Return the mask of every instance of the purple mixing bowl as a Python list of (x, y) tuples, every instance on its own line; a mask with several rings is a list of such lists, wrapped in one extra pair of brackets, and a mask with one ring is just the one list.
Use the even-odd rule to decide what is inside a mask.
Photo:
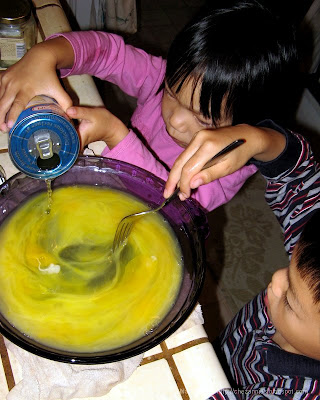
[[(161, 214), (169, 223), (180, 245), (183, 258), (183, 274), (181, 287), (175, 303), (161, 322), (153, 331), (133, 342), (119, 348), (93, 353), (70, 352), (49, 347), (36, 341), (19, 331), (0, 312), (0, 332), (11, 341), (22, 348), (32, 353), (52, 360), (69, 363), (84, 364), (93, 364), (114, 362), (140, 354), (159, 344), (178, 329), (191, 313), (196, 303), (202, 287), (205, 271), (205, 257), (204, 242), (209, 232), (207, 220), (205, 213), (197, 203), (189, 199), (183, 202), (178, 197), (161, 210)], [(131, 194), (144, 202), (151, 207), (156, 207), (164, 201), (163, 196), (164, 182), (149, 172), (124, 162), (100, 157), (81, 156), (70, 170), (55, 179), (52, 183), (53, 190), (58, 187), (80, 185), (109, 187)], [(43, 180), (33, 179), (19, 172), (0, 186), (0, 226), (6, 218), (33, 195), (47, 190), (46, 184)]]

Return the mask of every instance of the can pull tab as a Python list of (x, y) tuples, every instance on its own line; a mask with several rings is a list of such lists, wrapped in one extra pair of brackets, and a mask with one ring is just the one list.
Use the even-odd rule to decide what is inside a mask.
[(51, 137), (49, 133), (47, 132), (42, 132), (34, 135), (34, 140), (41, 159), (48, 159), (53, 157), (53, 147)]

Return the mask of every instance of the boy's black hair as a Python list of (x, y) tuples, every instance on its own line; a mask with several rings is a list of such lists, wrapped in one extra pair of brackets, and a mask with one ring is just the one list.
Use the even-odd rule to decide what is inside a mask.
[(298, 270), (302, 279), (306, 282), (313, 294), (314, 303), (316, 304), (320, 303), (320, 237), (319, 233), (320, 219), (320, 210), (317, 210), (307, 222), (296, 245), (296, 249), (295, 258), (297, 270)]
[(296, 70), (297, 52), (295, 42), (294, 29), (285, 20), (281, 20), (264, 6), (255, 0), (214, 0), (212, 5), (204, 7), (200, 13), (176, 36), (168, 52), (166, 74), (165, 79), (170, 89), (178, 93), (182, 87), (191, 77), (195, 85), (198, 81), (201, 85), (200, 104), (200, 111), (206, 117), (211, 119), (216, 126), (219, 121), (222, 101), (226, 96), (226, 108), (227, 116), (233, 118), (233, 124), (244, 123), (254, 124), (266, 118), (271, 118), (281, 122), (286, 111), (289, 107), (288, 103), (284, 103), (280, 95), (286, 93), (289, 86), (294, 87), (297, 81), (289, 82)]

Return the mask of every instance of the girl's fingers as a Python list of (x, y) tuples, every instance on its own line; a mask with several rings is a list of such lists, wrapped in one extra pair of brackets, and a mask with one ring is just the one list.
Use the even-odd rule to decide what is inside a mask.
[(195, 189), (202, 185), (208, 184), (209, 183), (221, 177), (221, 173), (219, 173), (216, 165), (213, 165), (213, 166), (206, 169), (193, 176), (190, 180), (189, 184), (191, 189)]
[(191, 193), (191, 189), (195, 189), (202, 185), (209, 183), (219, 178), (228, 174), (230, 170), (230, 159), (230, 155), (222, 156), (207, 166), (206, 165), (218, 151), (216, 143), (214, 141), (208, 142), (199, 141), (195, 138), (184, 152), (178, 157), (171, 170), (166, 186), (166, 191), (164, 197), (168, 197), (174, 190), (176, 185), (179, 183), (180, 191), (187, 197), (189, 197)]
[(6, 124), (5, 123), (1, 123), (0, 126), (0, 131), (4, 132), (8, 132), (8, 129)]
[(78, 114), (77, 107), (71, 106), (73, 107), (70, 107), (66, 109), (66, 113), (70, 118), (75, 119), (81, 119), (78, 116)]
[(25, 97), (19, 96), (21, 97), (16, 97), (12, 104), (11, 105), (9, 110), (7, 114), (6, 120), (7, 128), (10, 130), (19, 116), (21, 112), (25, 109), (27, 104), (29, 100), (29, 97), (23, 96)]
[(79, 120), (80, 122), (77, 128), (81, 141), (81, 147), (82, 149), (88, 144), (99, 139), (101, 132), (100, 128), (106, 125), (102, 123), (99, 124), (99, 117), (101, 112), (98, 108), (92, 107), (73, 106), (68, 108), (66, 112), (70, 118)]
[(62, 87), (60, 88), (51, 93), (49, 92), (48, 96), (53, 98), (57, 101), (61, 108), (65, 111), (71, 107), (73, 103), (70, 96), (66, 93)]
[(258, 152), (247, 145), (241, 147), (221, 156), (207, 164), (220, 151), (235, 140), (239, 138), (243, 138), (247, 141), (253, 133), (248, 132), (248, 125), (239, 125), (231, 127), (224, 127), (213, 130), (204, 130), (197, 132), (186, 149), (180, 155), (175, 162), (170, 172), (165, 188), (164, 197), (170, 196), (178, 184), (181, 191), (186, 197), (190, 196), (191, 189), (195, 189), (202, 185), (207, 184), (215, 180), (226, 176), (234, 172), (246, 164), (247, 161)]
[[(21, 112), (25, 107), (26, 101), (20, 97), (20, 99), (13, 96), (10, 97), (5, 95), (1, 98), (0, 105), (0, 125), (2, 130), (6, 130), (10, 129)], [(2, 129), (5, 127), (7, 129)]]
[(83, 150), (85, 146), (89, 144), (91, 142), (90, 139), (90, 125), (89, 127), (87, 121), (82, 120), (78, 126), (77, 130), (79, 135), (80, 140), (80, 144), (81, 150)]
[(174, 191), (176, 187), (178, 182), (171, 173), (170, 173), (169, 177), (165, 185), (164, 193), (163, 194), (164, 198), (168, 198)]
[(182, 192), (190, 196), (191, 189), (195, 189), (204, 184), (208, 183), (213, 180), (212, 175), (212, 171), (207, 169), (202, 171), (206, 164), (212, 157), (212, 148), (208, 149), (207, 146), (200, 145), (193, 148), (188, 159), (181, 169), (180, 184), (181, 193)]
[[(26, 103), (25, 99), (23, 97), (22, 93), (25, 88), (18, 84), (17, 80), (12, 80), (7, 77), (7, 75), (1, 74), (0, 77), (0, 124), (2, 124), (9, 120), (8, 119), (15, 121), (16, 117), (21, 113), (18, 111), (23, 109)], [(11, 108), (14, 103), (16, 103), (13, 111), (11, 111)], [(10, 75), (8, 71), (9, 77)]]
[(208, 161), (212, 158), (211, 153), (212, 153), (211, 144), (203, 146), (203, 143), (206, 143), (203, 137), (208, 135), (208, 131), (202, 131), (202, 134), (198, 133), (194, 137), (188, 146), (179, 156), (176, 160), (170, 172), (165, 188), (164, 197), (169, 197), (175, 189), (178, 184), (182, 194), (181, 199), (190, 197), (191, 193), (191, 180), (193, 181), (194, 189), (202, 184), (201, 181), (195, 182), (193, 179), (206, 163)]
[(190, 188), (192, 189), (196, 189), (200, 186), (205, 184), (206, 183), (206, 179), (204, 179), (204, 178), (206, 174), (202, 174), (202, 177), (201, 174), (199, 174), (191, 178), (190, 183)]
[(89, 136), (87, 131), (91, 124), (88, 120), (88, 113), (86, 108), (84, 107), (79, 107), (71, 106), (73, 107), (69, 107), (66, 111), (67, 115), (72, 119), (76, 119), (80, 121), (77, 127), (77, 130), (80, 136), (81, 145), (81, 149), (83, 149), (89, 142), (90, 144)]
[(180, 180), (182, 172), (182, 169), (185, 163), (185, 158), (188, 159), (186, 153), (186, 149), (176, 160), (169, 174), (166, 184), (165, 183), (164, 197), (167, 198), (173, 193), (177, 186)]
[(70, 118), (82, 120), (92, 120), (92, 118), (95, 112), (95, 110), (94, 108), (86, 107), (78, 106), (80, 107), (74, 106), (70, 107), (65, 111)]
[(3, 78), (4, 74), (5, 71), (0, 71), (0, 99), (2, 98), (5, 92), (5, 86), (3, 82)]
[(181, 168), (179, 165), (179, 160), (177, 159), (172, 168), (169, 174), (165, 187), (164, 197), (169, 197), (174, 191), (180, 179), (181, 173)]
[[(5, 121), (8, 129), (10, 130), (19, 116), (22, 111), (26, 108), (31, 99), (34, 95), (32, 94), (31, 96), (26, 94), (18, 94), (13, 101), (7, 101), (9, 109), (7, 113)], [(61, 97), (55, 96), (59, 99), (55, 98), (62, 108), (66, 109), (72, 105), (71, 99), (66, 93), (65, 96), (63, 94)], [(61, 105), (61, 99), (62, 98), (62, 104)]]
[(67, 94), (59, 83), (59, 87), (54, 87), (54, 89), (48, 88), (46, 90), (42, 89), (38, 89), (39, 93), (37, 93), (37, 88), (30, 88), (24, 87), (20, 90), (6, 89), (5, 86), (1, 85), (0, 92), (0, 125), (1, 129), (6, 128), (6, 130), (11, 129), (20, 114), (26, 107), (29, 102), (34, 96), (43, 94), (48, 96), (54, 98), (64, 110), (72, 106), (72, 101), (69, 95)]
[(12, 103), (13, 99), (11, 99), (7, 96), (3, 95), (0, 100), (0, 125), (2, 130), (4, 130), (3, 128), (7, 129), (6, 122), (6, 117)]

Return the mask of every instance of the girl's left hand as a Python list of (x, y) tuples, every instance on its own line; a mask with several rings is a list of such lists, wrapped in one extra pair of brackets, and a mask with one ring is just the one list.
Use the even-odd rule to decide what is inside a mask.
[[(267, 162), (273, 160), (280, 155), (286, 145), (286, 138), (283, 134), (268, 128), (250, 126), (245, 124), (234, 126), (224, 127), (213, 130), (203, 130), (198, 132), (193, 138), (187, 147), (176, 160), (171, 170), (165, 187), (164, 196), (166, 198), (172, 194), (179, 183), (180, 192), (179, 196), (182, 201), (191, 196), (191, 190), (237, 171), (242, 167), (252, 158), (263, 162)], [(238, 139), (244, 139), (246, 143), (212, 162), (211, 166), (203, 170), (204, 165), (216, 154), (229, 144)]]
[(232, 151), (212, 162), (211, 167), (202, 170), (205, 164), (210, 161), (212, 157), (233, 141), (237, 139), (244, 139), (245, 135), (241, 131), (241, 135), (233, 134), (234, 128), (221, 128), (213, 130), (203, 130), (198, 132), (193, 138), (186, 149), (180, 155), (176, 160), (171, 170), (165, 186), (164, 197), (166, 198), (170, 196), (178, 185), (180, 189), (179, 198), (183, 200), (191, 196), (191, 190), (208, 183), (214, 180), (230, 174), (243, 166), (247, 161), (249, 156), (247, 153), (247, 146), (240, 146), (240, 148)]
[(80, 120), (80, 123), (78, 127), (78, 131), (81, 139), (81, 146), (82, 150), (87, 144), (97, 141), (104, 141), (111, 150), (114, 147), (129, 133), (129, 129), (125, 125), (125, 124), (104, 107), (77, 107), (73, 106), (67, 109), (67, 115), (71, 118)]

